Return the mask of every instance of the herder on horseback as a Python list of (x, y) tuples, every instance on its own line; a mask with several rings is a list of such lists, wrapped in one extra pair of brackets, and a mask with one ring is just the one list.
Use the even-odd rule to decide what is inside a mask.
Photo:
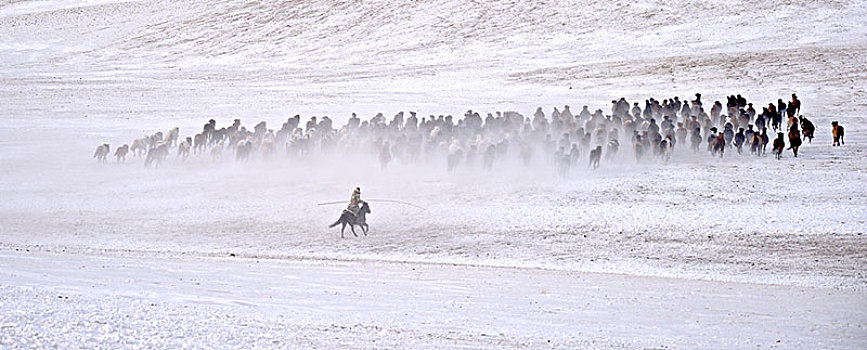
[(328, 227), (333, 227), (339, 224), (342, 224), (341, 231), (341, 238), (344, 238), (344, 231), (346, 226), (349, 225), (352, 233), (357, 237), (358, 237), (353, 227), (356, 225), (360, 226), (364, 235), (367, 235), (368, 226), (366, 223), (366, 214), (371, 212), (368, 204), (361, 199), (361, 191), (357, 186), (352, 193), (349, 206), (343, 211), (339, 219)]
[(363, 201), (361, 199), (361, 192), (360, 187), (356, 187), (353, 191), (351, 195), (349, 206), (347, 207), (346, 211), (350, 212), (353, 216), (357, 216), (360, 206)]
[[(361, 199), (361, 191), (357, 186), (353, 191), (350, 198), (350, 202), (347, 208), (342, 211), (339, 219), (328, 227), (330, 228), (341, 224), (341, 238), (344, 238), (344, 230), (348, 224), (353, 234), (357, 237), (354, 226), (359, 226), (362, 230), (362, 232), (366, 237), (369, 227), (366, 221), (366, 216), (371, 213), (370, 206), (368, 202)], [(413, 207), (419, 209), (424, 210), (424, 208), (407, 202), (391, 199), (368, 199), (371, 201), (375, 201), (400, 204)], [(334, 205), (346, 203), (342, 201), (328, 202), (320, 203), (317, 205)]]

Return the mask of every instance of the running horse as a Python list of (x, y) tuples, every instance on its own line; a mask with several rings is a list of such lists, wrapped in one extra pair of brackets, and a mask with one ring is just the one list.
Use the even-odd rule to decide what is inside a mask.
[(354, 237), (358, 237), (354, 229), (355, 224), (356, 225), (360, 226), (364, 235), (367, 236), (368, 226), (366, 223), (366, 215), (372, 212), (367, 202), (362, 201), (362, 204), (357, 215), (345, 209), (338, 220), (329, 226), (329, 229), (339, 224), (342, 224), (341, 231), (341, 238), (345, 238), (344, 233), (345, 228), (348, 224)]

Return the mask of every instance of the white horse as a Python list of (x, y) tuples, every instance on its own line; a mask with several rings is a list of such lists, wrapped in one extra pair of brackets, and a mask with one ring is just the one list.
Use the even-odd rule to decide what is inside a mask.
[(107, 161), (107, 157), (110, 152), (110, 148), (109, 144), (105, 143), (106, 144), (99, 145), (96, 149), (95, 154), (94, 152), (93, 158), (96, 158), (98, 162), (104, 163)]

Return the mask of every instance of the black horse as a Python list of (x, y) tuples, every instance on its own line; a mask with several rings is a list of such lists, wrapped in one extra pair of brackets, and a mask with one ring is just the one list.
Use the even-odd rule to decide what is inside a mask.
[(815, 129), (815, 125), (805, 117), (801, 115), (801, 124), (803, 135), (803, 140), (807, 140), (811, 143), (812, 140), (814, 136)]
[(372, 212), (367, 202), (362, 201), (362, 204), (357, 215), (353, 214), (347, 210), (344, 210), (338, 220), (329, 226), (329, 228), (333, 227), (339, 224), (342, 224), (341, 231), (341, 238), (344, 238), (344, 231), (346, 226), (349, 225), (352, 233), (356, 237), (358, 237), (354, 229), (355, 224), (356, 225), (360, 226), (365, 236), (367, 235), (368, 227), (366, 223), (366, 215)]

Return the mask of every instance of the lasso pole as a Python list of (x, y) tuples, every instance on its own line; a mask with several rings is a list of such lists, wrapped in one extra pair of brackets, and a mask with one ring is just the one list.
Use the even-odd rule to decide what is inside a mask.
[[(420, 209), (426, 209), (422, 207), (408, 202), (390, 199), (365, 199), (365, 201), (374, 202), (384, 202), (400, 204), (409, 206), (414, 207)], [(321, 206), (343, 204), (347, 203), (347, 201), (335, 201), (331, 202), (327, 202), (319, 203), (316, 205)]]

